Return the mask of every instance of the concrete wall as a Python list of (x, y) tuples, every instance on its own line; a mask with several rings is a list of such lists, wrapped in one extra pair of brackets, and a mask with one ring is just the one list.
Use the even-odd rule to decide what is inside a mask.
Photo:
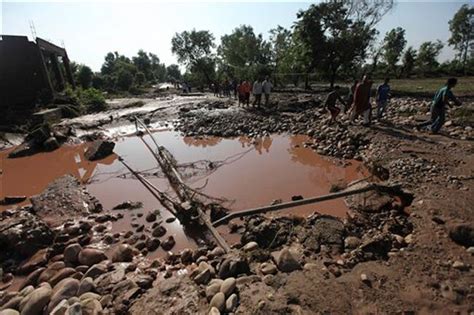
[(0, 108), (3, 108), (16, 105), (32, 106), (37, 96), (44, 91), (52, 93), (48, 84), (48, 79), (44, 71), (43, 63), (40, 52), (36, 43), (28, 41), (28, 38), (24, 36), (1, 36), (0, 45)]

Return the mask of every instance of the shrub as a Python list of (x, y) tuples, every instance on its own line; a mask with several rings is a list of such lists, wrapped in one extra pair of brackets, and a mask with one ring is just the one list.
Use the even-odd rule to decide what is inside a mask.
[(92, 88), (88, 88), (90, 89), (82, 90), (77, 90), (81, 104), (85, 106), (87, 112), (95, 112), (102, 111), (107, 109), (107, 104), (103, 95), (99, 90)]
[(121, 68), (117, 74), (117, 80), (116, 82), (118, 90), (127, 91), (132, 87), (134, 79), (132, 72), (124, 68)]

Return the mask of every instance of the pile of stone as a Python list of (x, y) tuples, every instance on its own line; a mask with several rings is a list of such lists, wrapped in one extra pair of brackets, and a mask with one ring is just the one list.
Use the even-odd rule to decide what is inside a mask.
[(62, 143), (66, 142), (69, 137), (74, 135), (73, 129), (66, 127), (59, 127), (52, 128), (47, 124), (43, 124), (28, 134), (25, 138), (23, 143), (18, 146), (12, 151), (8, 155), (9, 158), (15, 158), (27, 156), (32, 155), (39, 152), (46, 151), (53, 151), (60, 147)]

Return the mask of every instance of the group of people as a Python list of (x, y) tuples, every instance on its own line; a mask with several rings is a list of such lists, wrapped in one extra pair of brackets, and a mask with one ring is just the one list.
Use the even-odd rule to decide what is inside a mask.
[(261, 107), (262, 103), (262, 94), (264, 97), (264, 105), (268, 106), (270, 100), (270, 96), (273, 86), (268, 76), (264, 79), (260, 78), (256, 80), (253, 84), (247, 80), (241, 80), (238, 84), (236, 80), (228, 81), (230, 80), (225, 79), (221, 85), (219, 82), (214, 82), (211, 87), (216, 97), (227, 97), (231, 98), (233, 93), (234, 98), (239, 100), (237, 104), (245, 106), (250, 106), (250, 95), (253, 94), (253, 106)]
[[(347, 100), (343, 100), (340, 93), (340, 87), (336, 86), (327, 96), (325, 102), (325, 107), (329, 113), (331, 118), (329, 124), (337, 122), (337, 117), (342, 110), (336, 106), (337, 101), (341, 102), (344, 107), (344, 112), (349, 115), (351, 124), (361, 115), (363, 119), (362, 126), (370, 126), (372, 122), (372, 114), (371, 93), (373, 82), (366, 74), (360, 82), (356, 80), (350, 89)], [(431, 113), (430, 119), (416, 126), (418, 130), (429, 127), (432, 133), (438, 133), (445, 121), (446, 106), (450, 105), (451, 100), (458, 106), (462, 103), (452, 94), (452, 89), (457, 85), (457, 78), (451, 78), (447, 81), (446, 85), (439, 89), (435, 95), (430, 109)], [(385, 113), (391, 93), (391, 89), (389, 83), (391, 79), (387, 78), (377, 87), (375, 96), (376, 104), (376, 118), (380, 121)]]

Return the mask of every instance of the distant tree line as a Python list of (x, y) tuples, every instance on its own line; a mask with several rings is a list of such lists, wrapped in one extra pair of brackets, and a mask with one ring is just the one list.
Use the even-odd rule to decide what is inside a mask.
[(340, 80), (348, 81), (360, 77), (364, 72), (378, 78), (387, 76), (401, 78), (453, 75), (474, 75), (474, 7), (464, 4), (449, 21), (450, 38), (447, 44), (453, 47), (457, 53), (455, 59), (441, 63), (438, 59), (444, 45), (440, 40), (423, 42), (418, 48), (407, 46), (406, 31), (399, 26), (386, 33), (381, 42), (376, 41), (379, 34), (375, 27), (393, 7), (393, 0), (345, 0), (341, 1), (323, 1), (297, 13), (296, 20), (290, 30), (281, 26), (270, 30), (268, 40), (261, 34), (256, 34), (251, 25), (241, 25), (228, 34), (221, 37), (219, 46), (213, 34), (206, 30), (192, 30), (176, 33), (172, 39), (172, 53), (176, 55), (178, 63), (186, 69), (182, 75), (179, 66), (174, 64), (167, 66), (154, 54), (139, 50), (136, 56), (129, 58), (116, 52), (107, 53), (100, 72), (94, 73), (88, 66), (73, 64), (73, 71), (77, 82), (84, 90), (91, 87), (108, 92), (127, 91), (132, 93), (139, 92), (141, 88), (160, 82), (175, 82), (186, 81), (197, 87), (203, 87), (225, 79), (244, 79), (251, 80), (270, 75), (277, 84), (283, 85), (304, 83), (309, 88), (309, 80), (326, 81), (331, 85)]
[(393, 8), (393, 0), (353, 0), (351, 1), (327, 1), (317, 4), (313, 4), (306, 10), (298, 12), (295, 23), (290, 30), (280, 26), (269, 31), (269, 39), (265, 40), (262, 34), (255, 34), (252, 26), (242, 25), (234, 29), (231, 33), (221, 37), (220, 44), (216, 45), (213, 34), (205, 30), (193, 30), (176, 33), (172, 40), (172, 52), (177, 56), (178, 62), (186, 68), (183, 78), (198, 86), (204, 86), (223, 78), (250, 79), (271, 75), (276, 83), (297, 85), (303, 80), (307, 86), (309, 79), (328, 82), (332, 85), (338, 80), (346, 80), (358, 77), (364, 72), (376, 77), (390, 76), (399, 78), (424, 77), (446, 75), (474, 75), (474, 7), (463, 5), (449, 22), (451, 37), (447, 43), (458, 52), (455, 59), (441, 63), (437, 60), (444, 45), (441, 41), (430, 41), (422, 43), (418, 48), (407, 47), (404, 28), (397, 27), (387, 32), (381, 42), (376, 41), (378, 33), (376, 26), (387, 12)]
[(94, 73), (88, 66), (73, 64), (72, 68), (77, 84), (83, 89), (94, 88), (100, 90), (111, 92), (139, 92), (140, 88), (152, 85), (161, 82), (181, 81), (181, 72), (178, 65), (173, 64), (168, 66), (161, 62), (157, 55), (139, 50), (136, 56), (129, 58), (116, 52), (109, 52), (106, 56), (100, 72)]

